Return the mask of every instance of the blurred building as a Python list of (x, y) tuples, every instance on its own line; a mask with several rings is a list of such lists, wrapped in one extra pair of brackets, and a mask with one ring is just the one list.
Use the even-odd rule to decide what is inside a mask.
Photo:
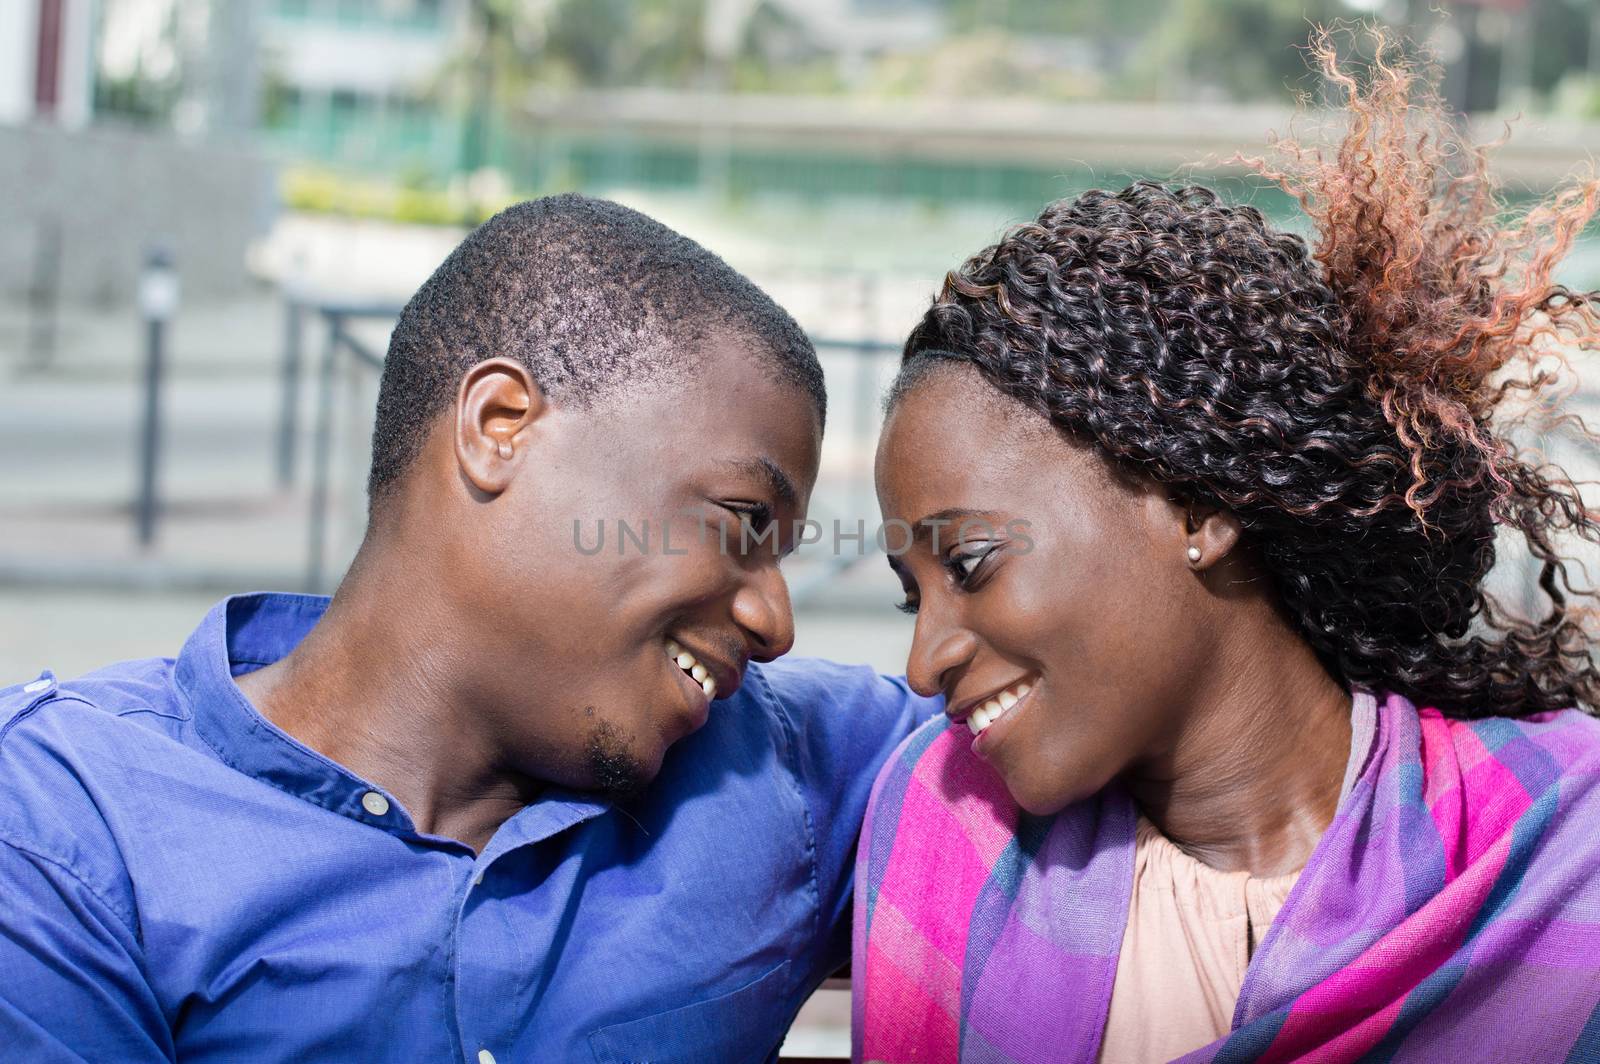
[(262, 94), (261, 124), (274, 143), (289, 154), (336, 161), (442, 164), (452, 161), (459, 137), (441, 121), (433, 90), (437, 79), (461, 52), (471, 30), (470, 0), (259, 0), (263, 9), (259, 29)]
[[(456, 87), (471, 79), (461, 77), (476, 61), (481, 6), (470, 0), (254, 0), (262, 9), (260, 31), (263, 92), (261, 127), (285, 156), (441, 178), (465, 166), (464, 100), (452, 100), (445, 84), (453, 79)], [(706, 0), (703, 43), (710, 62), (707, 74), (742, 46), (755, 24), (768, 15), (783, 19), (810, 50), (834, 56), (842, 71), (856, 69), (883, 51), (927, 46), (945, 32), (938, 5), (932, 0)], [(550, 17), (560, 4), (529, 2), (517, 16), (528, 25)]]
[(244, 250), (269, 222), (275, 199), (275, 177), (251, 144), (259, 102), (254, 24), (257, 0), (0, 0), (0, 231), (0, 299), (23, 298), (43, 317), (60, 304), (89, 302), (108, 307), (126, 303), (135, 289), (141, 260), (158, 243), (173, 252), (187, 292), (197, 295), (235, 296), (251, 285)]
[(840, 56), (862, 56), (886, 51), (915, 49), (935, 43), (946, 31), (942, 6), (929, 0), (769, 0), (772, 4), (807, 26), (825, 47)]

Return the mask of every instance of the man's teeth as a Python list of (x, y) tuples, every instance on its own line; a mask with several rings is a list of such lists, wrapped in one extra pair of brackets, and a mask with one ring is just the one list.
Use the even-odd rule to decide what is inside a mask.
[(975, 708), (967, 718), (968, 726), (974, 735), (978, 735), (1016, 705), (1031, 689), (1031, 683), (1022, 682)]
[(666, 643), (666, 650), (669, 657), (673, 659), (677, 666), (698, 683), (708, 699), (714, 699), (716, 695), (716, 685), (705, 666), (699, 663), (693, 655), (670, 638)]

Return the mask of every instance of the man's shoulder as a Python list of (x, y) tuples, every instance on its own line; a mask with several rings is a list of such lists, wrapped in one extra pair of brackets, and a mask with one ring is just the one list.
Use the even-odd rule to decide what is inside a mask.
[(131, 887), (111, 823), (119, 811), (151, 802), (150, 782), (166, 774), (142, 771), (160, 768), (162, 750), (177, 748), (172, 731), (183, 715), (170, 691), (170, 660), (151, 659), (117, 665), (65, 682), (46, 672), (34, 680), (0, 688), (0, 845), (31, 862), (60, 869), (89, 887), (124, 917), (131, 920)]
[(745, 688), (759, 698), (765, 697), (777, 709), (797, 721), (849, 711), (895, 717), (908, 710), (920, 721), (940, 709), (939, 699), (922, 698), (911, 691), (904, 678), (884, 675), (866, 665), (847, 665), (823, 659), (786, 657), (773, 662), (750, 665)]
[(885, 676), (866, 666), (845, 665), (820, 659), (788, 658), (751, 667), (739, 696), (749, 697), (773, 720), (799, 774), (828, 789), (830, 780), (837, 782), (865, 777), (868, 781), (889, 751), (923, 722), (941, 710), (942, 700), (915, 695), (902, 678)]
[(141, 766), (161, 771), (181, 745), (187, 712), (174, 690), (170, 659), (146, 659), (121, 663), (63, 682), (47, 671), (34, 680), (0, 688), (0, 833), (39, 839), (65, 839), (89, 830), (87, 822), (123, 798), (133, 803), (151, 798), (139, 781)]
[(47, 670), (31, 681), (0, 688), (0, 764), (12, 763), (36, 744), (59, 748), (94, 747), (101, 738), (122, 736), (134, 730), (170, 733), (188, 718), (188, 712), (175, 690), (172, 659), (152, 658), (118, 663), (70, 680), (60, 680)]

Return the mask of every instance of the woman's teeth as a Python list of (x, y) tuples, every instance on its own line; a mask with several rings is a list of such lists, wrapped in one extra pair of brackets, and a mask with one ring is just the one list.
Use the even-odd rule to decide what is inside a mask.
[(716, 695), (716, 685), (705, 666), (699, 663), (693, 655), (669, 638), (666, 642), (666, 651), (669, 657), (673, 659), (677, 666), (697, 682), (708, 699), (714, 700)]
[(1021, 682), (975, 708), (967, 718), (968, 726), (974, 735), (978, 735), (1016, 705), (1031, 689), (1030, 682)]

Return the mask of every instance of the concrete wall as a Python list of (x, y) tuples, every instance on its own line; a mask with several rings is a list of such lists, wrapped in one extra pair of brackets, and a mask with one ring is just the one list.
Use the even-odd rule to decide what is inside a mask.
[(59, 290), (64, 301), (122, 302), (132, 298), (145, 246), (163, 240), (174, 253), (186, 297), (228, 296), (248, 288), (246, 248), (270, 223), (276, 197), (272, 166), (248, 151), (180, 142), (164, 134), (100, 129), (69, 131), (46, 125), (0, 126), (0, 267), (0, 297), (21, 298), (34, 286), (41, 248), (48, 259), (52, 242), (59, 248)]
[(34, 3), (0, 3), (0, 121), (18, 121), (31, 114), (34, 102), (37, 41), (37, 9)]

